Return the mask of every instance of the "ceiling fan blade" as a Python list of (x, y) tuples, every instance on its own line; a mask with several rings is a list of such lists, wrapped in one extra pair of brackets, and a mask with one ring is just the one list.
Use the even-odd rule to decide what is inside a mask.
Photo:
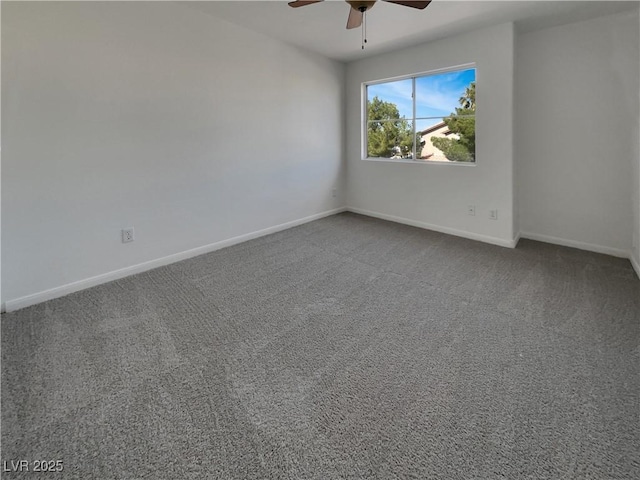
[(298, 0), (294, 1), (289, 1), (288, 5), (294, 8), (300, 7), (316, 3), (322, 2), (324, 0)]
[(363, 13), (353, 8), (350, 8), (347, 24), (346, 28), (351, 29), (356, 28), (361, 26), (363, 17)]
[(400, 0), (382, 0), (387, 2), (415, 8), (418, 9), (425, 9), (431, 2), (430, 0), (428, 1), (422, 1)]

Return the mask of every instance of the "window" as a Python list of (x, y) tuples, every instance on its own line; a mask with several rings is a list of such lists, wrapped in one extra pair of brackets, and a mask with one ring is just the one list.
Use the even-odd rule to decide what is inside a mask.
[(369, 82), (364, 85), (364, 97), (366, 101), (363, 150), (363, 158), (399, 160), (422, 162), (454, 162), (475, 163), (476, 158), (475, 137), (475, 102), (476, 70), (472, 65), (447, 70), (405, 77), (388, 81)]

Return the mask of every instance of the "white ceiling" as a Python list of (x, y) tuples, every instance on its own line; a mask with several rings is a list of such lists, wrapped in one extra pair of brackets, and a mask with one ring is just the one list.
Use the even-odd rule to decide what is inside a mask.
[(367, 35), (368, 41), (365, 51), (361, 49), (361, 29), (345, 30), (349, 7), (343, 0), (326, 0), (320, 3), (294, 9), (288, 6), (286, 1), (266, 0), (261, 1), (237, 0), (233, 1), (186, 1), (181, 4), (275, 38), (319, 53), (330, 58), (347, 62), (384, 52), (492, 25), (513, 21), (519, 31), (528, 31), (638, 8), (639, 1), (479, 1), (434, 0), (424, 11), (379, 1), (367, 15)]

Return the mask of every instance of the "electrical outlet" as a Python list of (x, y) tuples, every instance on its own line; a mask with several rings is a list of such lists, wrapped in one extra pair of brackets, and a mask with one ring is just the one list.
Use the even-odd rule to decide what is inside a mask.
[(467, 210), (468, 215), (473, 216), (475, 216), (475, 205), (468, 205)]
[(337, 195), (337, 188), (333, 188), (332, 191), (332, 196), (334, 199)]
[(134, 241), (135, 239), (134, 233), (134, 229), (135, 228), (131, 227), (130, 228), (122, 229), (121, 233), (122, 235), (122, 243), (129, 243)]
[(493, 220), (497, 220), (498, 216), (498, 210), (490, 210), (489, 214), (489, 218)]

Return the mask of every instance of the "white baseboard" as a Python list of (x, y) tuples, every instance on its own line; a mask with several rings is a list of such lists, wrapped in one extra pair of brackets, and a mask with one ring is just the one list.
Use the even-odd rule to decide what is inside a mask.
[(346, 207), (347, 211), (394, 222), (408, 225), (426, 229), (452, 235), (479, 241), (487, 243), (510, 248), (514, 248), (519, 238), (508, 240), (503, 239), (451, 228), (396, 216), (377, 212), (370, 211), (354, 207)]
[(341, 207), (253, 232), (163, 257), (88, 278), (36, 293), (6, 301), (2, 306), (2, 311), (10, 312), (88, 288), (128, 276), (146, 271), (227, 247), (284, 230), (332, 215), (346, 211), (346, 207)]
[(577, 241), (571, 240), (545, 235), (528, 232), (520, 232), (520, 237), (523, 238), (574, 248), (623, 258), (630, 258), (631, 256), (629, 251)]
[(637, 258), (632, 254), (629, 257), (631, 263), (639, 279), (640, 279), (640, 260)]
[(1, 312), (10, 312), (88, 288), (180, 261), (284, 230), (332, 215), (346, 211), (457, 236), (509, 248), (515, 248), (520, 238), (535, 240), (629, 259), (636, 273), (640, 279), (640, 260), (635, 258), (630, 252), (618, 249), (528, 232), (519, 232), (513, 240), (507, 240), (427, 223), (353, 207), (341, 207), (271, 227), (156, 259), (102, 274), (82, 280), (7, 301), (1, 305)]
[(522, 237), (520, 232), (518, 232), (515, 237), (513, 241), (514, 247), (515, 248), (517, 247), (518, 243)]

